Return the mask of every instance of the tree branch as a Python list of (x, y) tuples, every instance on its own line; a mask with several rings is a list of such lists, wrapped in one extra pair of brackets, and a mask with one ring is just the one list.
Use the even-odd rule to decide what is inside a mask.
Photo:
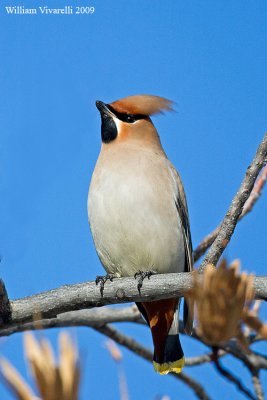
[[(213, 361), (214, 361), (214, 353), (212, 352), (198, 356), (187, 358), (185, 360), (185, 365), (190, 367), (193, 366), (197, 366), (201, 365), (205, 363), (209, 363)], [(217, 356), (219, 358), (223, 357), (224, 356), (228, 354), (223, 350), (219, 350)]]
[(56, 317), (47, 319), (36, 320), (32, 322), (20, 322), (4, 327), (0, 327), (0, 336), (8, 336), (20, 332), (31, 330), (35, 330), (55, 328), (78, 326), (91, 327), (97, 324), (106, 324), (118, 322), (133, 322), (145, 325), (147, 325), (136, 306), (135, 305), (122, 308), (108, 307), (72, 311), (60, 314)]
[(257, 371), (252, 371), (252, 381), (255, 391), (257, 398), (257, 400), (264, 400), (264, 394), (263, 390), (259, 377), (259, 372)]
[(243, 393), (246, 397), (252, 400), (257, 400), (252, 394), (246, 387), (244, 387), (243, 383), (236, 377), (227, 369), (223, 367), (217, 357), (215, 357), (214, 362), (214, 364), (218, 372), (224, 377), (236, 386), (239, 391)]
[[(262, 142), (258, 149), (255, 157), (250, 167), (248, 167), (245, 177), (238, 192), (233, 200), (228, 212), (225, 217), (222, 224), (220, 225), (212, 232), (204, 238), (194, 251), (194, 261), (198, 260), (213, 243), (216, 239), (216, 250), (218, 253), (220, 247), (219, 257), (210, 253), (208, 261), (205, 258), (203, 266), (210, 262), (216, 264), (220, 256), (227, 245), (238, 221), (242, 219), (246, 214), (250, 212), (260, 195), (267, 178), (267, 166), (264, 167), (267, 161), (267, 132)], [(262, 170), (260, 177), (255, 184), (255, 182), (257, 175)], [(219, 238), (218, 236), (219, 232), (221, 232)]]
[(261, 195), (265, 184), (266, 184), (267, 178), (267, 165), (265, 165), (265, 166), (262, 170), (257, 180), (254, 185), (254, 187), (250, 195), (243, 208), (242, 213), (239, 218), (240, 221), (244, 216), (250, 212)]
[(250, 372), (253, 371), (257, 371), (261, 369), (267, 369), (267, 359), (263, 356), (252, 351), (248, 352), (243, 351), (237, 344), (235, 340), (231, 340), (224, 345), (225, 346), (220, 345), (220, 348), (227, 352), (227, 353), (231, 354), (244, 363), (244, 365), (248, 368)]
[[(9, 322), (3, 325), (5, 328), (14, 324), (29, 322), (42, 319), (55, 317), (59, 314), (71, 311), (103, 306), (109, 304), (115, 304), (131, 302), (150, 301), (183, 296), (184, 290), (192, 287), (192, 275), (189, 273), (163, 274), (154, 275), (148, 280), (144, 280), (140, 295), (137, 288), (137, 283), (135, 279), (131, 277), (123, 278), (116, 278), (111, 282), (106, 282), (103, 296), (102, 298), (99, 289), (94, 282), (89, 282), (72, 285), (67, 285), (51, 290), (17, 300), (10, 301), (11, 311)], [(267, 300), (267, 277), (255, 277), (254, 285), (256, 298)]]

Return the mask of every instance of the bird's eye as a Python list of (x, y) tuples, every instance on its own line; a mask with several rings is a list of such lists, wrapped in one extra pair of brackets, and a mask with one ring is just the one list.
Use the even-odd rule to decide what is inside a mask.
[(132, 115), (128, 114), (126, 117), (126, 122), (130, 123), (134, 123), (135, 121), (135, 117)]

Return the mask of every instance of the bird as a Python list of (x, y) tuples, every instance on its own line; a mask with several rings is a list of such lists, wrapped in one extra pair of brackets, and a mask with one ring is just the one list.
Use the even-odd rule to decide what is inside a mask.
[[(152, 121), (151, 116), (173, 110), (173, 102), (160, 96), (150, 95), (134, 95), (108, 103), (95, 101), (101, 117), (101, 148), (91, 180), (88, 196), (88, 217), (94, 243), (99, 258), (109, 277), (129, 277), (154, 273), (162, 274), (169, 273), (188, 272), (193, 269), (193, 255), (187, 203), (184, 188), (179, 174), (168, 158), (161, 144), (159, 135)], [(165, 299), (147, 302), (135, 302), (138, 308), (150, 327), (154, 348), (153, 364), (156, 372), (163, 374), (171, 372), (180, 373), (184, 365), (184, 355), (179, 338), (179, 322), (178, 318), (180, 299)], [(191, 299), (185, 297), (183, 318), (185, 332), (190, 335), (192, 331), (194, 305)]]

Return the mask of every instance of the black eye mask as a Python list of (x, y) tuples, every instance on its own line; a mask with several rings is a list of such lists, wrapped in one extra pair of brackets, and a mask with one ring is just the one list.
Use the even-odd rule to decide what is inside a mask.
[(141, 114), (135, 114), (121, 113), (116, 111), (112, 106), (108, 105), (106, 105), (109, 110), (119, 119), (124, 122), (129, 123), (133, 123), (138, 120), (146, 118), (146, 116)]

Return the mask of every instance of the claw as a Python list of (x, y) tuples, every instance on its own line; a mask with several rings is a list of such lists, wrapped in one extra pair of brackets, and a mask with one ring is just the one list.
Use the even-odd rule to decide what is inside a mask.
[(104, 290), (104, 286), (107, 280), (110, 280), (112, 282), (115, 276), (110, 274), (108, 274), (104, 276), (97, 276), (95, 280), (96, 285), (100, 284), (100, 289), (101, 297), (103, 297)]
[(141, 270), (136, 273), (135, 273), (134, 277), (135, 279), (139, 278), (138, 279), (137, 283), (138, 281), (137, 288), (140, 296), (141, 294), (141, 288), (143, 284), (144, 279), (146, 278), (150, 279), (151, 276), (155, 274), (156, 274), (156, 272), (152, 270), (145, 271), (141, 271)]

